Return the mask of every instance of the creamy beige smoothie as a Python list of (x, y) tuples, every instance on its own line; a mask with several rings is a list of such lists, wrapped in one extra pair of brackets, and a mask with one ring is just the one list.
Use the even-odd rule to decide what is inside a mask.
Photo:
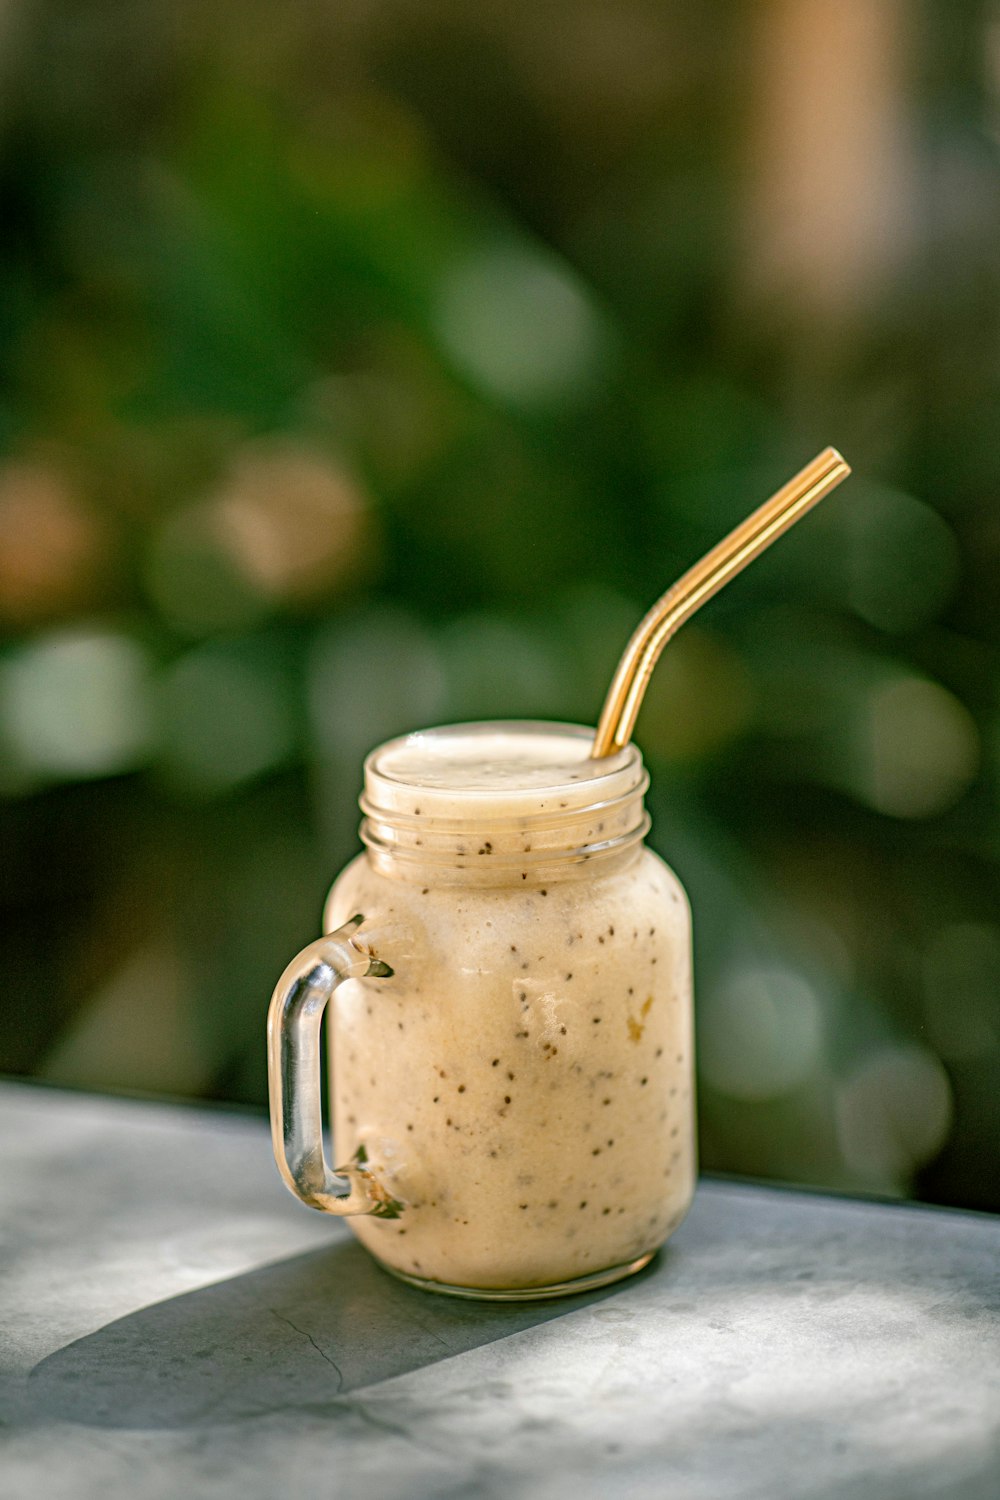
[(390, 978), (345, 981), (331, 1003), (332, 1095), (337, 1161), (347, 1162), (359, 1151), (403, 1208), (398, 1219), (353, 1218), (351, 1226), (374, 1255), (407, 1276), (466, 1288), (525, 1289), (563, 1283), (647, 1257), (682, 1219), (693, 1193), (694, 1158), (689, 907), (677, 877), (641, 842), (648, 824), (641, 799), (647, 780), (635, 746), (600, 762), (589, 759), (592, 731), (555, 724), (454, 726), (410, 736), (376, 750), (366, 764), (363, 835), (369, 849), (346, 869), (329, 895), (326, 931), (362, 912), (361, 938), (395, 971)]

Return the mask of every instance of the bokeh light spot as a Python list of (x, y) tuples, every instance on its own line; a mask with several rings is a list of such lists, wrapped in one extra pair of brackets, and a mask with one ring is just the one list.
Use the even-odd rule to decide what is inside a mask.
[(845, 1163), (864, 1182), (885, 1191), (901, 1191), (912, 1172), (933, 1158), (946, 1140), (952, 1117), (952, 1093), (946, 1073), (935, 1055), (916, 1043), (873, 1050), (837, 1091), (835, 1103), (838, 1141)]
[(901, 634), (935, 618), (945, 605), (957, 581), (959, 561), (958, 543), (948, 523), (931, 507), (904, 493), (868, 485), (867, 492), (832, 513), (841, 535), (841, 544), (831, 554), (841, 558), (846, 577), (848, 602), (858, 615), (882, 630)]
[(639, 721), (640, 740), (649, 753), (671, 761), (697, 761), (718, 750), (741, 734), (749, 720), (753, 705), (751, 681), (738, 656), (724, 640), (698, 628), (688, 627), (662, 656), (651, 679)]
[(384, 739), (433, 723), (441, 716), (446, 694), (444, 671), (436, 645), (417, 619), (405, 612), (385, 605), (324, 629), (315, 641), (310, 666), (308, 697), (312, 731), (320, 751), (350, 764), (356, 773), (362, 755)]
[(86, 596), (106, 552), (106, 529), (77, 493), (68, 478), (51, 464), (25, 461), (7, 464), (0, 472), (0, 617), (15, 624), (33, 623), (79, 604)]
[(231, 646), (214, 644), (193, 650), (171, 667), (160, 685), (163, 764), (169, 776), (183, 788), (209, 796), (249, 781), (289, 760), (296, 746), (296, 724), (290, 686), (284, 673), (261, 653), (254, 655)]
[(179, 631), (196, 634), (248, 628), (280, 604), (312, 601), (367, 570), (371, 562), (374, 540), (367, 501), (359, 485), (331, 460), (285, 437), (245, 443), (233, 456), (227, 473), (212, 495), (169, 516), (154, 537), (147, 562), (147, 586), (162, 615)]
[(958, 699), (940, 684), (914, 676), (897, 676), (873, 688), (867, 699), (864, 729), (867, 741), (858, 790), (876, 810), (901, 818), (922, 818), (944, 811), (960, 797), (976, 775), (979, 762), (979, 736), (972, 717)]
[(762, 968), (748, 966), (730, 974), (705, 995), (699, 1019), (699, 1069), (706, 1084), (721, 1093), (744, 1101), (762, 1101), (788, 1093), (805, 1083), (821, 1060), (824, 1031), (822, 1007), (812, 987), (795, 971), (777, 966)]
[(538, 254), (511, 248), (481, 255), (458, 265), (442, 282), (433, 314), (434, 329), (448, 356), (473, 383), (501, 399), (527, 404), (557, 402), (589, 388), (597, 371), (604, 341), (599, 320), (586, 293), (567, 268)]
[(9, 657), (0, 672), (0, 721), (9, 749), (28, 773), (44, 778), (91, 778), (132, 769), (146, 759), (152, 740), (149, 664), (140, 644), (121, 634), (80, 629), (48, 635), (23, 647)]
[(360, 563), (371, 558), (372, 540), (366, 499), (356, 481), (326, 457), (287, 440), (247, 444), (234, 459), (228, 480), (213, 501), (220, 536), (231, 558), (255, 587), (271, 597), (308, 600), (320, 596), (360, 570)]

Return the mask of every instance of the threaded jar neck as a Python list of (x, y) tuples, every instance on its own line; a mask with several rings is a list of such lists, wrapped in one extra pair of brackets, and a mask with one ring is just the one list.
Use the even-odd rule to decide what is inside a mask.
[(594, 731), (583, 727), (527, 721), (446, 726), (391, 741), (372, 752), (365, 765), (361, 836), (377, 869), (396, 877), (440, 884), (521, 885), (588, 875), (595, 860), (603, 867), (634, 852), (650, 826), (642, 799), (649, 780), (634, 744), (600, 762), (588, 758)]

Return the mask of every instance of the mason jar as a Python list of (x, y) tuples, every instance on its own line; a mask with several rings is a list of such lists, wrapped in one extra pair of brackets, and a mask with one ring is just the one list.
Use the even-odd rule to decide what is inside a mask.
[[(323, 937), (289, 965), (272, 998), (268, 1027), (273, 1140), (278, 1166), (288, 1186), (309, 1206), (350, 1218), (356, 1236), (388, 1271), (422, 1288), (490, 1300), (551, 1297), (608, 1283), (644, 1267), (690, 1206), (695, 1181), (690, 913), (683, 887), (668, 866), (645, 845), (647, 776), (635, 745), (599, 761), (590, 757), (592, 729), (528, 722), (448, 726), (395, 739), (372, 752), (365, 763), (361, 834), (366, 849), (341, 873), (328, 896)], [(323, 1156), (319, 1038), (322, 1015), (334, 992), (328, 1022), (331, 1111), (338, 1166), (331, 1170)]]

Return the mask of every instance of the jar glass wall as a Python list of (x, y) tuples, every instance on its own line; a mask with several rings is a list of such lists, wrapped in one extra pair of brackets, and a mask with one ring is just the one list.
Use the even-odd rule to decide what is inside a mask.
[(364, 1160), (400, 1208), (398, 1218), (357, 1217), (351, 1224), (370, 1251), (395, 1273), (442, 1290), (492, 1296), (542, 1296), (608, 1281), (644, 1264), (682, 1218), (691, 1200), (695, 1172), (689, 910), (682, 887), (668, 867), (643, 844), (645, 777), (634, 745), (604, 763), (586, 760), (592, 732), (562, 725), (462, 725), (391, 743), (368, 757), (364, 802), (366, 850), (337, 879), (326, 906), (327, 932), (363, 913), (367, 946), (393, 970), (391, 977), (348, 978), (337, 991), (330, 1013), (332, 1108), (338, 1160)]

